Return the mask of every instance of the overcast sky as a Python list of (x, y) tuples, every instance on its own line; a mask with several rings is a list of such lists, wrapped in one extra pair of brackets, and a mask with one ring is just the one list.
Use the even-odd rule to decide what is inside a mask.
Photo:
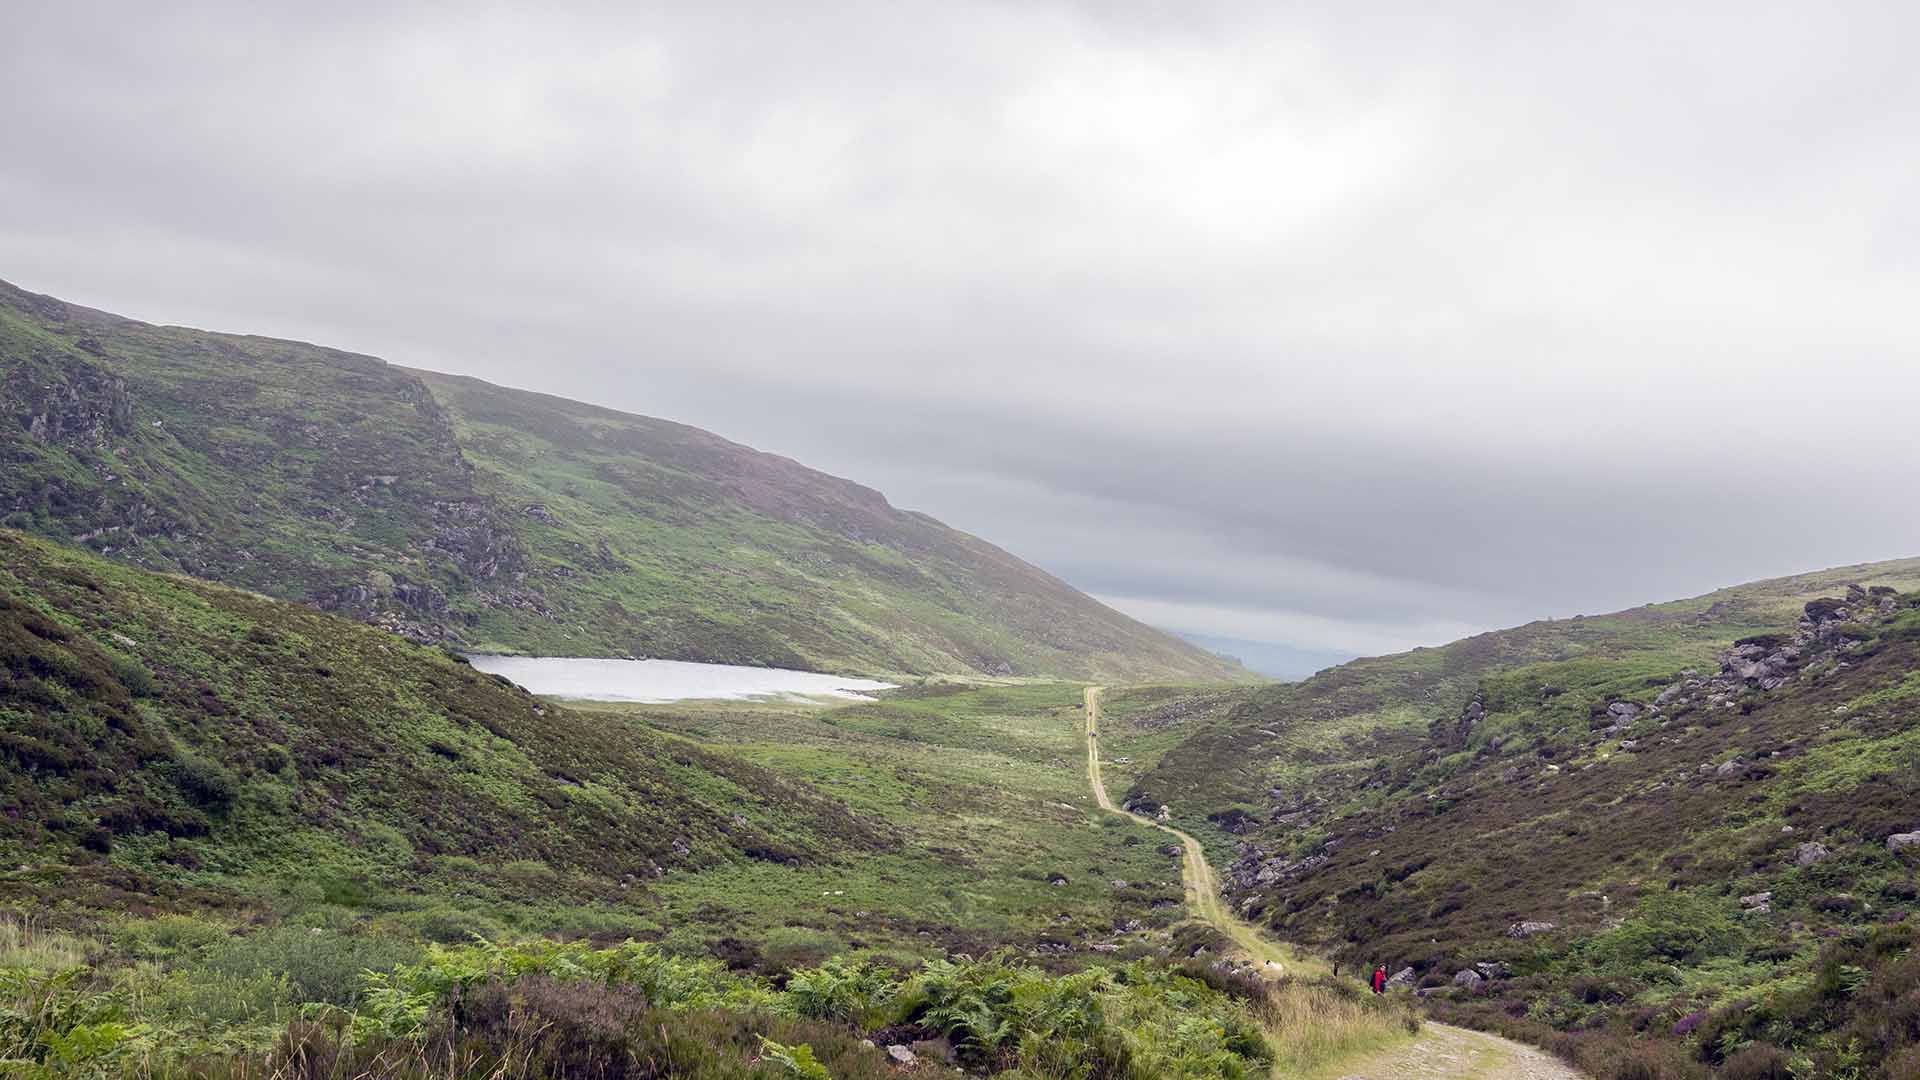
[(1615, 609), (1768, 575), (1920, 553), (1920, 66), (1913, 4), (1585, 4), (831, 3), (299, 5), (11, 3), (0, 43), (0, 279), (144, 319), (301, 338), (688, 422), (883, 489), (894, 501), (985, 536), (1153, 624), (1334, 655), (1391, 651), (1544, 616)]

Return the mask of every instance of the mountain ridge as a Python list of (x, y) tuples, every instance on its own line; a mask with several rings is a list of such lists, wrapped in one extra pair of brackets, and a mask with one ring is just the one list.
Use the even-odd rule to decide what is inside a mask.
[(492, 651), (674, 658), (872, 674), (1251, 679), (1251, 673), (1108, 608), (1062, 580), (923, 512), (896, 509), (881, 492), (685, 424), (400, 365), (320, 345), (143, 323), (0, 284), (0, 407), (15, 423), (0, 425), (0, 522), (158, 569), (183, 571), (376, 622), (411, 638)]

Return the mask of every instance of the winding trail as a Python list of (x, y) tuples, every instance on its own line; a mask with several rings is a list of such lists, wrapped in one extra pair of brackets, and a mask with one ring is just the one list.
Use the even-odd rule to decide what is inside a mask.
[[(1419, 1035), (1399, 1045), (1348, 1062), (1327, 1076), (1346, 1080), (1587, 1080), (1562, 1062), (1534, 1048), (1484, 1033), (1426, 1021)], [(1252, 959), (1272, 974), (1316, 975), (1327, 973), (1327, 965), (1266, 937), (1231, 910), (1222, 897), (1215, 875), (1198, 840), (1188, 833), (1118, 807), (1111, 801), (1103, 781), (1098, 741), (1101, 687), (1085, 688), (1087, 774), (1098, 807), (1160, 830), (1179, 839), (1184, 850), (1183, 878), (1189, 910), (1227, 936)]]
[(1085, 689), (1087, 772), (1096, 802), (1101, 809), (1161, 830), (1179, 839), (1184, 849), (1183, 878), (1188, 909), (1223, 933), (1256, 962), (1275, 974), (1315, 975), (1328, 973), (1325, 965), (1266, 938), (1231, 911), (1223, 899), (1216, 877), (1198, 840), (1186, 832), (1115, 806), (1103, 782), (1097, 736), (1101, 687), (1092, 686)]

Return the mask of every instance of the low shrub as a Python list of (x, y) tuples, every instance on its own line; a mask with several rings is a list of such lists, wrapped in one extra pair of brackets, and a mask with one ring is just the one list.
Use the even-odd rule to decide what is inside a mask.
[(361, 1003), (365, 972), (387, 972), (420, 958), (420, 948), (410, 943), (368, 935), (341, 933), (326, 929), (279, 926), (232, 939), (209, 951), (203, 964), (206, 970), (223, 975), (244, 977), (264, 973), (284, 975), (295, 1001), (327, 1004), (349, 1008)]

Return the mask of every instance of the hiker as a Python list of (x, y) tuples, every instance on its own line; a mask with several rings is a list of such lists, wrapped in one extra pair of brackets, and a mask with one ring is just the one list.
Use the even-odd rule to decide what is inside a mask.
[(1388, 978), (1386, 968), (1382, 964), (1374, 970), (1371, 981), (1373, 993), (1384, 994)]

